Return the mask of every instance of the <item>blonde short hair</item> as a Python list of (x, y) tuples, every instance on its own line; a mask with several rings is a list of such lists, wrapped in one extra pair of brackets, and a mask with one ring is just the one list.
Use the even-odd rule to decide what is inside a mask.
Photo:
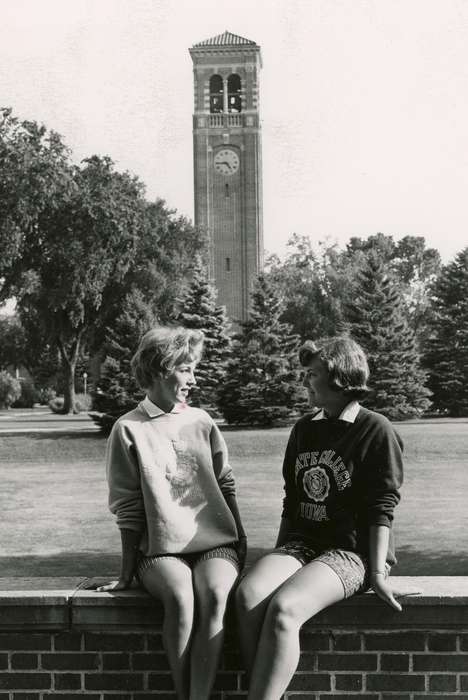
[(156, 377), (166, 375), (178, 365), (188, 362), (198, 362), (201, 356), (204, 336), (202, 331), (178, 326), (157, 326), (148, 331), (142, 338), (136, 352), (131, 361), (131, 365), (136, 379), (141, 388), (146, 389), (150, 387)]
[(299, 359), (302, 366), (307, 367), (315, 357), (319, 358), (325, 366), (328, 372), (329, 386), (336, 390), (341, 390), (351, 398), (362, 399), (371, 391), (367, 385), (369, 377), (369, 369), (367, 360), (364, 350), (357, 342), (346, 336), (335, 336), (337, 337), (324, 338), (315, 342), (310, 340), (305, 342), (299, 351)]

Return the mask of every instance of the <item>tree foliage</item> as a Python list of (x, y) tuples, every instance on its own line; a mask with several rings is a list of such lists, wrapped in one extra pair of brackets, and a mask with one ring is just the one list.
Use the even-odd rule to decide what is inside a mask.
[(429, 337), (424, 360), (429, 373), (429, 386), (433, 394), (433, 401), (436, 408), (453, 416), (468, 416), (468, 246), (458, 254), (453, 261), (443, 267), (439, 276), (433, 286), (432, 303), (432, 316), (429, 328)]
[(440, 256), (434, 248), (426, 248), (424, 237), (406, 236), (397, 242), (390, 236), (379, 233), (366, 239), (353, 236), (343, 251), (326, 242), (319, 242), (316, 251), (312, 247), (311, 239), (294, 234), (288, 242), (288, 254), (283, 262), (274, 256), (268, 261), (268, 278), (279, 287), (285, 298), (285, 307), (282, 320), (291, 324), (292, 328), (304, 339), (336, 334), (344, 326), (346, 301), (355, 295), (359, 282), (360, 271), (365, 267), (369, 256), (376, 256), (393, 275), (395, 282), (399, 285), (404, 303), (402, 309), (410, 326), (416, 333), (419, 344), (423, 345), (430, 312), (429, 303), (429, 289), (440, 268)]
[(136, 382), (132, 372), (130, 363), (142, 336), (152, 327), (156, 324), (156, 316), (154, 311), (144, 299), (142, 293), (138, 290), (131, 290), (123, 301), (121, 312), (111, 327), (106, 328), (106, 337), (103, 350), (104, 359), (101, 365), (99, 382), (94, 394), (94, 409), (115, 418), (132, 409), (143, 396), (143, 392)]
[(369, 256), (377, 257), (380, 261), (392, 275), (395, 282), (399, 285), (404, 303), (401, 309), (405, 314), (406, 320), (415, 333), (420, 346), (425, 342), (427, 324), (430, 316), (430, 289), (439, 272), (441, 264), (440, 254), (433, 248), (427, 248), (425, 240), (422, 236), (406, 236), (395, 242), (392, 236), (379, 233), (364, 239), (357, 237), (352, 237), (343, 254), (344, 264), (348, 263), (355, 271), (355, 279), (366, 262)]
[(25, 332), (17, 316), (0, 316), (0, 370), (6, 370), (8, 367), (17, 368), (24, 364), (24, 359), (23, 357), (26, 344)]
[(283, 301), (283, 309), (281, 320), (291, 326), (292, 331), (302, 339), (331, 335), (342, 322), (343, 318), (340, 289), (342, 281), (336, 270), (334, 263), (336, 256), (334, 246), (321, 246), (320, 254), (314, 253), (310, 238), (294, 234), (288, 242), (288, 254), (283, 262), (276, 256), (271, 256), (267, 262), (267, 272), (265, 276), (270, 284), (277, 287)]
[(177, 322), (186, 327), (203, 331), (205, 339), (202, 357), (197, 367), (197, 385), (190, 395), (190, 402), (194, 405), (203, 407), (211, 413), (216, 413), (216, 406), (218, 402), (218, 391), (225, 381), (227, 366), (231, 352), (231, 341), (229, 333), (230, 325), (224, 308), (216, 304), (217, 294), (213, 281), (209, 278), (207, 266), (199, 255), (195, 262), (190, 285), (178, 299), (179, 312), (177, 318)]
[(347, 324), (351, 334), (364, 348), (368, 357), (371, 376), (370, 381), (373, 391), (366, 404), (392, 419), (402, 419), (408, 417), (421, 415), (429, 406), (429, 392), (425, 386), (425, 374), (421, 368), (414, 332), (407, 323), (404, 304), (400, 286), (393, 276), (388, 273), (386, 265), (375, 253), (367, 256), (365, 264), (359, 273), (352, 300), (348, 301), (346, 308)]
[(21, 395), (21, 384), (19, 380), (14, 377), (8, 372), (4, 370), (0, 370), (0, 409), (9, 408)]
[(299, 395), (298, 374), (296, 368), (296, 356), (299, 343), (298, 336), (291, 333), (290, 326), (280, 320), (283, 308), (280, 298), (273, 285), (268, 282), (265, 277), (261, 276), (253, 293), (249, 318), (240, 324), (240, 331), (234, 334), (232, 357), (228, 364), (226, 380), (220, 390), (220, 408), (228, 423), (268, 426), (288, 418), (300, 399)]
[(129, 289), (139, 288), (147, 300), (159, 305), (161, 318), (173, 312), (174, 288), (190, 267), (190, 252), (204, 247), (202, 237), (185, 219), (177, 218), (159, 201), (152, 203), (145, 201), (143, 184), (134, 176), (116, 171), (110, 158), (93, 156), (77, 166), (72, 163), (69, 152), (58, 135), (33, 122), (20, 121), (3, 109), (0, 124), (0, 276), (1, 281), (0, 300), (15, 295), (20, 319), (33, 319), (51, 345), (58, 348), (65, 377), (65, 413), (74, 410), (75, 367), (86, 347), (93, 351), (103, 342), (103, 332), (119, 315), (122, 302)]

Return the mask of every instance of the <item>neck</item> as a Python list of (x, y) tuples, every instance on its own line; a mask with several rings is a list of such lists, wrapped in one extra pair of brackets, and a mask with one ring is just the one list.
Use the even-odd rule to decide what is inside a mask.
[(331, 402), (327, 405), (323, 407), (324, 410), (329, 417), (335, 418), (339, 416), (350, 401), (345, 397), (337, 397), (336, 401)]
[(174, 402), (171, 402), (166, 399), (157, 392), (153, 390), (148, 390), (147, 393), (148, 398), (163, 411), (166, 413), (170, 413), (173, 409), (175, 405)]

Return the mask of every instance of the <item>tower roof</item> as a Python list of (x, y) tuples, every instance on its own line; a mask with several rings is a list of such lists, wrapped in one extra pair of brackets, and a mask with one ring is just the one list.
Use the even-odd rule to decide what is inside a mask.
[(228, 31), (203, 41), (194, 44), (192, 48), (211, 46), (231, 46), (233, 45), (238, 46), (242, 45), (249, 46), (256, 46), (256, 42), (253, 41), (234, 34)]

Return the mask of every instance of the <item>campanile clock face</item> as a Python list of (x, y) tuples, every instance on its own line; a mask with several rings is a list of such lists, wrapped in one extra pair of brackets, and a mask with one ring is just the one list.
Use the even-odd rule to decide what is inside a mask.
[(239, 168), (240, 162), (238, 154), (232, 148), (223, 148), (216, 153), (214, 157), (214, 167), (217, 172), (223, 175), (228, 176), (233, 175)]

